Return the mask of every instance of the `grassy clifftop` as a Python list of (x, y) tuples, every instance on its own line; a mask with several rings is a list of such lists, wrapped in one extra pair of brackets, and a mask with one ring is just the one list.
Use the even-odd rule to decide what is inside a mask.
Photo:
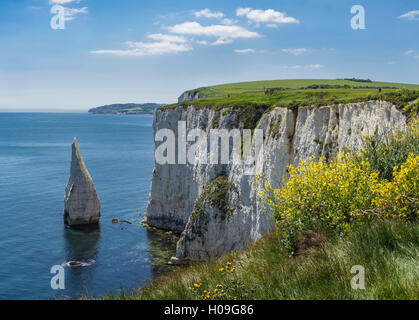
[(293, 90), (297, 90), (302, 88), (306, 88), (310, 86), (319, 86), (323, 85), (336, 86), (364, 87), (373, 88), (391, 88), (404, 89), (419, 90), (419, 85), (398, 83), (369, 81), (360, 79), (342, 80), (344, 79), (297, 79), (295, 80), (273, 80), (265, 81), (243, 82), (219, 85), (208, 87), (204, 87), (188, 91), (192, 93), (198, 92), (201, 96), (206, 98), (225, 97), (228, 95), (237, 95), (261, 93), (270, 88), (288, 88)]
[[(199, 94), (200, 99), (193, 102), (195, 107), (208, 107), (219, 109), (230, 107), (237, 107), (248, 105), (267, 108), (274, 107), (287, 107), (292, 108), (302, 106), (316, 106), (366, 101), (371, 100), (387, 100), (400, 106), (404, 107), (419, 97), (419, 85), (382, 82), (376, 82), (369, 80), (354, 79), (350, 80), (310, 79), (302, 79), (298, 80), (280, 80), (234, 83), (200, 88), (188, 91), (191, 95)], [(163, 107), (163, 109), (169, 109), (177, 107), (190, 105), (191, 101), (187, 101), (170, 105)]]

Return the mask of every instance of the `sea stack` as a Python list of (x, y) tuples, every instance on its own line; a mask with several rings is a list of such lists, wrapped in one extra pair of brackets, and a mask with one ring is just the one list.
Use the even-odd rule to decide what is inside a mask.
[(88, 171), (81, 155), (78, 143), (75, 137), (72, 144), (72, 154), (70, 178), (66, 187), (66, 191), (64, 201), (64, 224), (69, 227), (73, 226), (91, 224), (96, 224), (99, 222), (101, 209), (100, 206), (100, 202), (91, 177)]

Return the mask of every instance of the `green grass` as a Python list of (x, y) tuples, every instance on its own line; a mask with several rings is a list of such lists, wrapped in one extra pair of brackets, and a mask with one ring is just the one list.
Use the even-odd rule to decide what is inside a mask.
[[(358, 82), (346, 80), (308, 79), (303, 79), (299, 80), (281, 80), (235, 83), (195, 89), (189, 92), (194, 93), (199, 92), (201, 99), (192, 102), (196, 108), (212, 108), (219, 110), (226, 108), (242, 108), (247, 106), (251, 108), (257, 107), (266, 110), (273, 107), (284, 107), (293, 108), (301, 106), (318, 106), (342, 103), (358, 102), (370, 100), (387, 100), (396, 104), (401, 107), (405, 107), (410, 102), (419, 98), (419, 85), (381, 82)], [(161, 108), (162, 110), (174, 108), (180, 106), (186, 107), (191, 104), (190, 100), (185, 102), (169, 105)], [(315, 85), (320, 86), (341, 86), (337, 88), (315, 89), (308, 89), (307, 87)], [(408, 97), (400, 97), (408, 93)], [(380, 94), (378, 88), (383, 88)], [(400, 93), (402, 89), (404, 93)]]
[[(134, 292), (121, 292), (120, 296), (109, 296), (105, 299), (202, 299), (203, 290), (211, 291), (211, 299), (214, 299), (214, 289), (219, 285), (223, 286), (218, 290), (224, 290), (224, 295), (215, 299), (388, 299), (419, 299), (418, 261), (419, 253), (419, 224), (384, 222), (369, 228), (361, 228), (345, 238), (327, 237), (319, 233), (311, 232), (300, 238), (300, 248), (298, 257), (290, 257), (281, 245), (282, 233), (276, 229), (242, 252), (231, 253), (217, 260), (209, 261), (186, 267), (180, 267), (176, 270), (154, 280), (146, 286)], [(351, 288), (351, 268), (355, 265), (362, 265), (365, 269), (365, 290), (355, 290)], [(195, 282), (200, 288), (194, 288)]]
[(272, 88), (289, 88), (294, 90), (313, 85), (320, 85), (324, 84), (329, 85), (346, 85), (358, 87), (361, 86), (367, 86), (372, 88), (395, 87), (401, 89), (419, 90), (419, 85), (413, 84), (394, 83), (388, 82), (358, 82), (346, 80), (322, 79), (297, 79), (295, 80), (275, 80), (265, 81), (245, 82), (226, 84), (200, 88), (189, 91), (192, 92), (198, 92), (203, 96), (207, 98), (221, 97), (225, 97), (230, 94), (231, 96), (236, 95), (249, 94), (263, 92), (267, 89)]

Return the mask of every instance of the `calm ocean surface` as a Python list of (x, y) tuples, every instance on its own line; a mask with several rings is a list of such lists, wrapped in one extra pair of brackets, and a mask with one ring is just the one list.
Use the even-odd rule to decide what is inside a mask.
[[(99, 297), (111, 292), (118, 295), (121, 286), (125, 289), (133, 289), (151, 279), (156, 270), (152, 265), (154, 245), (159, 242), (156, 236), (142, 228), (138, 223), (142, 218), (147, 203), (153, 165), (153, 147), (152, 116), (130, 116), (74, 114), (22, 113), (18, 114), (0, 112), (0, 299), (35, 299), (76, 298), (83, 294), (93, 297)], [(78, 138), (80, 149), (94, 182), (101, 201), (102, 216), (99, 228), (76, 230), (64, 228), (62, 215), (64, 192), (69, 175), (71, 156), (71, 144), (74, 137)], [(92, 258), (97, 262), (89, 267), (65, 268), (65, 290), (52, 290), (50, 284), (51, 277), (50, 270), (52, 266), (71, 260), (85, 261)], [(112, 218), (131, 220), (132, 225), (111, 223)]]

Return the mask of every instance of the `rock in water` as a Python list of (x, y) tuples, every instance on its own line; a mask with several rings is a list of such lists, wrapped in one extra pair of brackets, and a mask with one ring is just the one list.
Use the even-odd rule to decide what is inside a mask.
[(98, 223), (100, 218), (100, 202), (91, 177), (82, 158), (76, 138), (75, 138), (72, 144), (72, 156), (70, 177), (66, 188), (66, 192), (64, 200), (64, 223), (68, 226), (72, 226)]

